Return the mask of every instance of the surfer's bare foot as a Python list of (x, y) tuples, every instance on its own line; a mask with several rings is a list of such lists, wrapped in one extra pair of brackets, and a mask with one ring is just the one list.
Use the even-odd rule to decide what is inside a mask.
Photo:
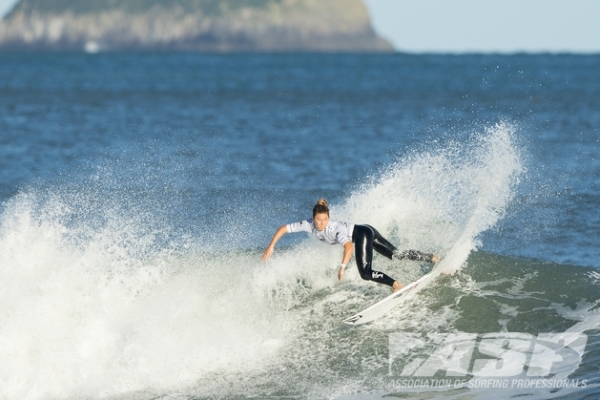
[(398, 281), (395, 281), (393, 284), (392, 289), (392, 293), (396, 292), (401, 289), (402, 289), (403, 285), (403, 284)]

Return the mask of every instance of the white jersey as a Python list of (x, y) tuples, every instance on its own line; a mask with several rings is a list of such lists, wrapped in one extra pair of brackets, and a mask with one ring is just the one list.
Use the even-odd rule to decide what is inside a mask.
[(312, 219), (309, 219), (298, 222), (287, 224), (286, 227), (288, 233), (306, 232), (320, 240), (333, 245), (338, 243), (343, 245), (346, 243), (351, 242), (355, 224), (330, 220), (326, 228), (322, 231), (317, 230)]

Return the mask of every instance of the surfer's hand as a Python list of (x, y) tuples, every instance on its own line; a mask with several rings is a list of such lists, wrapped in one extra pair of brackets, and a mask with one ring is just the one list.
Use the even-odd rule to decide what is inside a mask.
[(265, 249), (265, 250), (262, 257), (262, 261), (266, 261), (273, 253), (274, 251), (274, 247), (272, 246), (270, 246)]
[(287, 226), (285, 225), (281, 225), (275, 233), (270, 243), (264, 252), (262, 257), (262, 261), (265, 261), (273, 254), (276, 243), (278, 242), (281, 237), (287, 233)]
[(345, 264), (341, 263), (340, 266), (338, 273), (338, 278), (341, 283), (342, 281), (346, 266)]

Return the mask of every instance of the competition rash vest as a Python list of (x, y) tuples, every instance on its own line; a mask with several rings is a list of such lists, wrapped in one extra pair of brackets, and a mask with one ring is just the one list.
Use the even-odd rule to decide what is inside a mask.
[(315, 226), (312, 219), (310, 219), (292, 223), (286, 225), (287, 231), (289, 233), (306, 232), (320, 240), (332, 245), (338, 243), (342, 245), (348, 242), (352, 242), (352, 237), (355, 224), (330, 220), (326, 228), (322, 231), (318, 231)]

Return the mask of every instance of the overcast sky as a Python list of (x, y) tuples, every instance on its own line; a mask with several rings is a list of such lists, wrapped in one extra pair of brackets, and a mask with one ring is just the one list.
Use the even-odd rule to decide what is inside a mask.
[[(454, 53), (469, 52), (551, 52), (600, 53), (600, 0), (363, 0), (369, 8), (374, 28), (382, 36), (391, 41), (396, 50), (410, 52), (450, 52)], [(4, 15), (18, 0), (0, 0), (0, 15)]]

